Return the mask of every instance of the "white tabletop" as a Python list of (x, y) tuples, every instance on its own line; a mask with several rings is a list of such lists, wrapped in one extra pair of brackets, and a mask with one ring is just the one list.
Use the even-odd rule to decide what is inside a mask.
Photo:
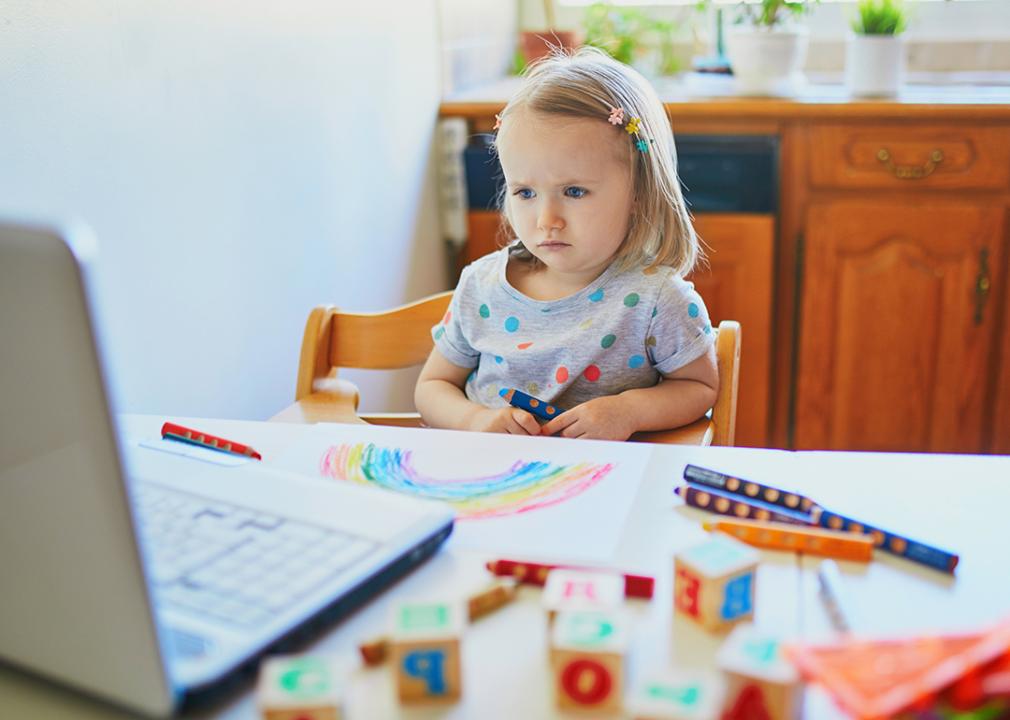
[[(1010, 457), (849, 453), (796, 453), (771, 450), (651, 446), (649, 465), (625, 525), (615, 560), (618, 567), (657, 576), (656, 594), (652, 601), (631, 600), (627, 604), (635, 623), (629, 659), (629, 678), (664, 667), (713, 668), (715, 652), (724, 636), (709, 634), (682, 618), (671, 619), (672, 553), (705, 537), (700, 522), (713, 516), (685, 506), (672, 492), (689, 462), (768, 484), (793, 488), (840, 512), (960, 553), (961, 559), (955, 578), (878, 552), (872, 564), (840, 563), (854, 631), (865, 638), (976, 629), (1010, 614), (1010, 580), (1004, 555), (1010, 543), (1006, 513), (1010, 505)], [(388, 668), (364, 669), (357, 658), (357, 643), (384, 631), (392, 598), (454, 594), (463, 596), (489, 583), (483, 555), (455, 548), (450, 541), (433, 559), (305, 649), (309, 652), (336, 654), (348, 668), (346, 710), (349, 718), (409, 717), (470, 718), (554, 717), (544, 620), (537, 588), (522, 588), (517, 602), (470, 626), (463, 641), (463, 697), (458, 703), (417, 709), (398, 706)], [(757, 578), (756, 624), (788, 638), (822, 642), (836, 637), (817, 591), (817, 559), (764, 551)], [(0, 717), (51, 718), (128, 718), (125, 713), (6, 668), (0, 668)], [(269, 461), (307, 429), (302, 425), (132, 415), (121, 418), (125, 432), (155, 436), (163, 421), (169, 419), (251, 444)], [(229, 704), (198, 716), (232, 720), (257, 715), (251, 690)], [(806, 717), (842, 718), (820, 690), (807, 691)]]

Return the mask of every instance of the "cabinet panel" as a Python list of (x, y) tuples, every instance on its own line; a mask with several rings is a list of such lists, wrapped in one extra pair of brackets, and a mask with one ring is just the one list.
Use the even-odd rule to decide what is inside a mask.
[(928, 204), (839, 200), (813, 203), (807, 213), (795, 423), (796, 448), (982, 452), (984, 425), (997, 312), (991, 296), (979, 307), (976, 289), (984, 255), (991, 285), (1002, 282), (1003, 213), (999, 207), (968, 202), (932, 202)]
[(736, 438), (735, 445), (758, 447), (767, 446), (768, 437), (770, 384), (772, 292), (774, 245), (774, 217), (765, 215), (707, 214), (695, 217), (696, 228), (707, 247), (708, 267), (699, 267), (690, 278), (705, 301), (714, 326), (724, 319), (738, 320), (741, 324), (742, 340)]
[(1002, 127), (951, 125), (910, 125), (903, 123), (872, 125), (817, 125), (809, 131), (809, 175), (812, 186), (824, 188), (881, 188), (891, 189), (948, 188), (1005, 190), (1010, 184), (1010, 129)]

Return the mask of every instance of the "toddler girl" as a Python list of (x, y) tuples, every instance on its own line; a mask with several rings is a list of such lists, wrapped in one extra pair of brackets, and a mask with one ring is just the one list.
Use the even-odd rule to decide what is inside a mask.
[[(672, 129), (658, 96), (641, 74), (590, 47), (569, 56), (555, 55), (530, 67), (521, 88), (498, 116), (496, 146), (505, 178), (501, 208), (517, 240), (465, 267), (445, 318), (432, 330), (435, 346), (421, 373), (415, 391), (415, 404), (428, 426), (521, 434), (624, 440), (636, 431), (674, 428), (694, 421), (714, 404), (718, 382), (712, 330), (703, 300), (682, 277), (693, 268), (700, 250), (676, 177)], [(529, 412), (509, 406), (502, 396), (515, 387), (564, 411), (542, 426)]]

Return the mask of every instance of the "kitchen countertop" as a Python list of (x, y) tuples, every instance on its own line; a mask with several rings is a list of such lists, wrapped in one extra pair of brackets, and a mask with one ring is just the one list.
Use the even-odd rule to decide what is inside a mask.
[[(653, 82), (667, 109), (682, 118), (697, 116), (730, 120), (755, 119), (777, 120), (801, 117), (888, 119), (963, 117), (968, 116), (975, 119), (1010, 120), (1010, 73), (934, 73), (909, 75), (897, 97), (877, 99), (852, 98), (839, 76), (811, 75), (805, 86), (794, 98), (747, 97), (736, 94), (732, 76), (696, 73), (685, 73), (678, 76), (660, 78)], [(485, 120), (498, 112), (521, 82), (518, 77), (509, 77), (496, 82), (451, 95), (443, 100), (439, 115)]]

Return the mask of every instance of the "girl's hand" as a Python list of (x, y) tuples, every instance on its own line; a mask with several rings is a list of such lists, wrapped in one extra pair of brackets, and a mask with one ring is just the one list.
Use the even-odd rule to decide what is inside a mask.
[(636, 422), (627, 404), (618, 396), (602, 396), (588, 401), (566, 411), (546, 424), (541, 429), (541, 434), (546, 435), (559, 434), (563, 437), (625, 441), (637, 430)]
[(474, 416), (470, 423), (469, 429), (474, 431), (512, 434), (519, 435), (539, 435), (541, 429), (537, 420), (533, 415), (522, 409), (511, 407), (504, 408), (485, 408)]

